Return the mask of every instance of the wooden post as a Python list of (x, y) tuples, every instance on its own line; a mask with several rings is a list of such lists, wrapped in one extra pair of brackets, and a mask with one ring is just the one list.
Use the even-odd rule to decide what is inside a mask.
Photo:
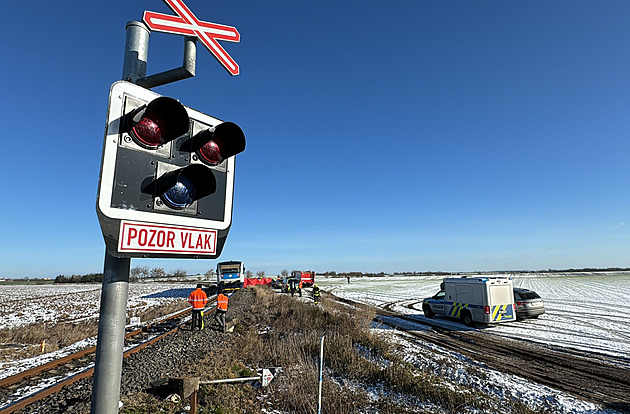
[(191, 414), (196, 414), (197, 406), (197, 391), (194, 391), (191, 395), (191, 404), (190, 402), (191, 408)]

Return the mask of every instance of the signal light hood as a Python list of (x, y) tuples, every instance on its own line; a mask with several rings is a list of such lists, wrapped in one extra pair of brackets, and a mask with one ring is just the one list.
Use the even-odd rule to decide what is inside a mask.
[(246, 144), (245, 136), (241, 128), (237, 124), (230, 122), (224, 122), (214, 127), (209, 128), (194, 135), (192, 138), (182, 145), (181, 149), (186, 151), (195, 152), (201, 161), (207, 164), (215, 165), (228, 158), (244, 151)]
[(183, 105), (175, 99), (168, 97), (158, 97), (150, 102), (145, 106), (138, 108), (127, 115), (123, 123), (126, 132), (128, 132), (138, 144), (146, 148), (156, 148), (188, 132), (190, 122), (188, 114)]
[(194, 188), (191, 192), (191, 202), (215, 193), (217, 187), (216, 178), (210, 169), (200, 164), (192, 164), (187, 166), (164, 174), (155, 180), (149, 182), (142, 188), (142, 192), (157, 197), (161, 197), (168, 191), (174, 187), (180, 185), (185, 181), (191, 183)]

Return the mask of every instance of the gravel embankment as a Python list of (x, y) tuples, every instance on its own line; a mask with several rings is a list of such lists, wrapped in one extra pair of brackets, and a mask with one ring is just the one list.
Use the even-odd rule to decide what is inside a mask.
[[(147, 390), (152, 382), (165, 378), (171, 378), (189, 375), (193, 373), (189, 368), (202, 358), (208, 353), (220, 351), (222, 342), (228, 338), (231, 333), (221, 333), (212, 329), (213, 317), (214, 313), (207, 312), (205, 316), (206, 330), (190, 332), (187, 326), (135, 354), (123, 359), (123, 369), (121, 383), (121, 397)], [(77, 382), (44, 400), (33, 404), (17, 413), (23, 414), (28, 413), (48, 414), (67, 413), (89, 413), (91, 400), (92, 377), (77, 381)], [(243, 288), (230, 298), (229, 309), (226, 318), (228, 324), (236, 319), (242, 319), (246, 314), (246, 310), (251, 309), (254, 293)]]

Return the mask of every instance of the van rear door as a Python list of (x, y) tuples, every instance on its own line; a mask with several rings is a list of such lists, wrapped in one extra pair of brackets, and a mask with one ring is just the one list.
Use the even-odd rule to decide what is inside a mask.
[(490, 304), (490, 310), (491, 322), (502, 322), (515, 320), (514, 307), (513, 288), (511, 284), (497, 284), (499, 285), (489, 284)]

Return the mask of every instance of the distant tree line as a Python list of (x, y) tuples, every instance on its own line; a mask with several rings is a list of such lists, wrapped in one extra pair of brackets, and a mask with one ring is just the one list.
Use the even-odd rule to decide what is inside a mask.
[(29, 284), (48, 284), (53, 282), (53, 279), (45, 277), (41, 278), (33, 278), (25, 277), (12, 279), (4, 278), (0, 277), (0, 283), (4, 284), (6, 283)]
[[(346, 272), (326, 271), (320, 275), (327, 277), (338, 278), (357, 277), (384, 277), (390, 275), (383, 272), (376, 273), (364, 272), (355, 272), (357, 271), (350, 272)], [(316, 272), (316, 275), (320, 274)]]
[(445, 275), (450, 275), (454, 273), (448, 272), (422, 272), (418, 271), (396, 272), (390, 273), (380, 272), (376, 273), (368, 272), (358, 272), (354, 271), (350, 272), (343, 272), (327, 271), (322, 274), (326, 277), (338, 278), (357, 277), (385, 277), (393, 275), (396, 276), (404, 276)]
[[(179, 281), (190, 280), (191, 276), (189, 276), (187, 271), (183, 269), (177, 269), (169, 273), (164, 270), (164, 268), (156, 267), (151, 268), (147, 266), (138, 266), (140, 267), (135, 267), (130, 270), (130, 281), (149, 281), (152, 279), (157, 279), (173, 281)], [(216, 273), (212, 268), (204, 274), (204, 279), (211, 279)]]
[[(152, 279), (171, 280), (173, 281), (188, 280), (189, 278), (187, 271), (181, 269), (177, 269), (170, 273), (167, 273), (163, 268), (135, 267), (130, 270), (129, 282), (148, 281)], [(103, 279), (103, 273), (91, 273), (84, 275), (71, 275), (73, 276), (60, 275), (55, 278), (54, 283), (101, 283)], [(207, 277), (211, 277), (214, 271), (210, 270), (204, 275)]]
[[(134, 267), (130, 271), (130, 282), (157, 280), (180, 281), (191, 280), (186, 270), (178, 269), (168, 273), (162, 268), (157, 267), (151, 268), (147, 266)], [(384, 272), (375, 273), (367, 272), (345, 272), (328, 271), (316, 274), (328, 277), (336, 278), (357, 277), (384, 277), (392, 275), (399, 276), (438, 276), (459, 274), (462, 272), (425, 272), (417, 271), (386, 273)], [(530, 270), (508, 271), (496, 271), (499, 273), (560, 273), (583, 272), (609, 272), (630, 271), (630, 268), (618, 268), (595, 268)], [(101, 283), (103, 278), (103, 273), (89, 273), (91, 274), (69, 276), (59, 275), (54, 279), (54, 283)], [(213, 280), (216, 275), (215, 269), (210, 269), (203, 275), (206, 280)], [(265, 277), (266, 273), (264, 270), (256, 271), (256, 276), (260, 278)], [(254, 275), (250, 270), (246, 270), (246, 277), (250, 278)], [(288, 276), (289, 272), (285, 269), (280, 274), (284, 277)], [(478, 273), (494, 273), (492, 272), (475, 272)], [(39, 279), (29, 279), (32, 281), (38, 281)], [(28, 281), (29, 278), (22, 279)], [(42, 283), (46, 279), (41, 279)], [(16, 282), (21, 279), (15, 279)]]
[(556, 269), (550, 269), (538, 271), (523, 271), (520, 273), (561, 273), (584, 272), (611, 272), (626, 271), (630, 271), (630, 268), (618, 268), (595, 268), (565, 269), (558, 270)]
[(59, 275), (55, 278), (54, 283), (98, 283), (102, 282), (103, 277), (103, 273), (92, 273), (84, 275), (73, 275), (71, 276)]
[[(411, 271), (387, 273), (383, 272), (376, 273), (364, 272), (344, 272), (328, 271), (323, 273), (317, 273), (318, 275), (322, 275), (333, 278), (337, 277), (342, 278), (350, 276), (351, 277), (384, 277), (392, 275), (397, 276), (443, 276), (464, 274), (469, 272), (455, 272), (433, 271)], [(526, 270), (516, 271), (512, 270), (506, 271), (484, 271), (474, 272), (479, 274), (496, 273), (564, 273), (587, 272), (611, 272), (630, 271), (630, 268), (584, 268), (572, 269), (557, 269), (535, 270)]]

